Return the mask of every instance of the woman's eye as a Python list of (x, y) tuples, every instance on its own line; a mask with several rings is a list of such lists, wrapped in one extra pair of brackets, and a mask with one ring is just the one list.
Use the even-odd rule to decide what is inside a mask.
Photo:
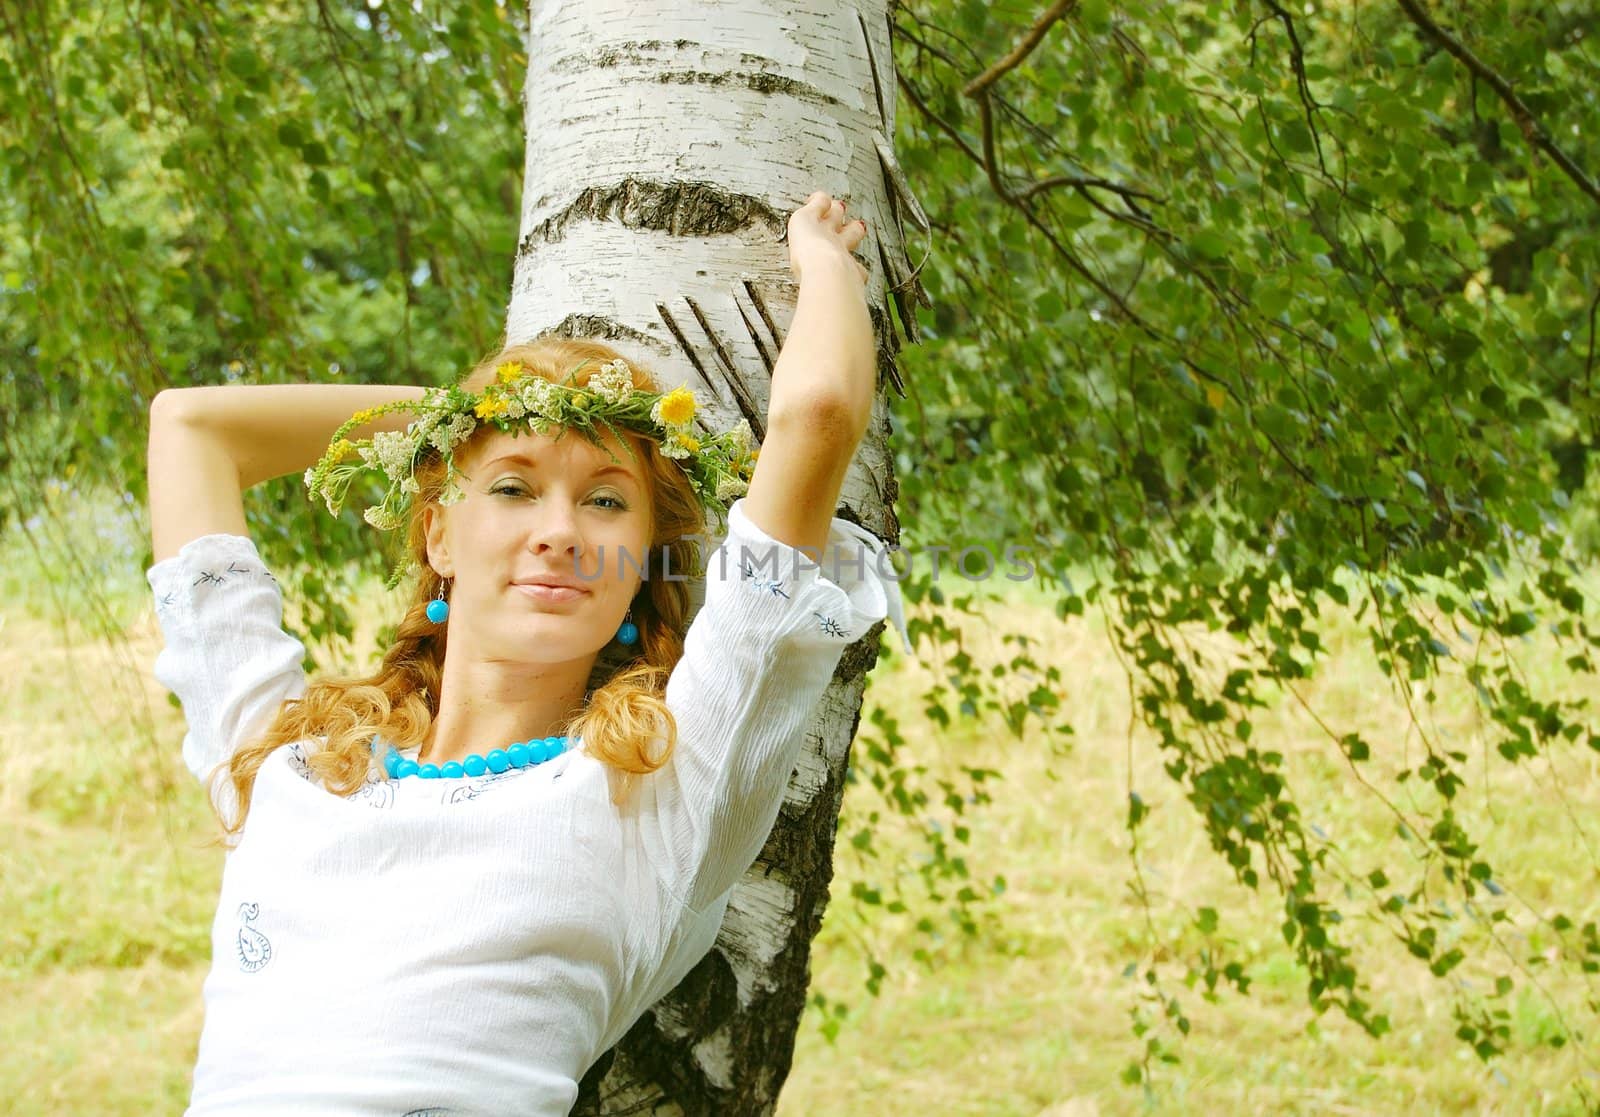
[[(495, 487), (490, 490), (491, 495), (505, 493), (513, 497), (529, 495), (527, 491), (520, 486), (512, 484), (504, 484)], [(595, 498), (596, 502), (610, 502), (609, 506), (615, 510), (626, 510), (627, 504), (617, 496), (603, 495)]]

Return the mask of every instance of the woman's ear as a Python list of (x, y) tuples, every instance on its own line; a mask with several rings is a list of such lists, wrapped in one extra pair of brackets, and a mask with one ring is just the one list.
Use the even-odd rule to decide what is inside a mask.
[(453, 565), (450, 560), (448, 544), (445, 535), (445, 510), (439, 504), (430, 502), (422, 509), (426, 554), (429, 566), (442, 578), (450, 578), (454, 576)]

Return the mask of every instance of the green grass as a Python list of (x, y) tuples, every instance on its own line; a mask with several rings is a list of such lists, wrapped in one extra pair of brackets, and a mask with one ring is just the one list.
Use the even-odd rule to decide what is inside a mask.
[[(863, 756), (873, 705), (895, 714), (907, 739), (901, 762), (927, 765), (928, 818), (972, 828), (964, 855), (980, 890), (999, 872), (1008, 881), (972, 937), (964, 936), (922, 890), (916, 866), (926, 847), (918, 825), (891, 811), (867, 780), (846, 790), (831, 903), (814, 951), (812, 991), (851, 1004), (830, 1044), (818, 1009), (808, 1010), (778, 1113), (906, 1115), (1271, 1114), (1566, 1114), (1580, 1112), (1578, 1086), (1600, 1091), (1592, 1043), (1547, 1044), (1559, 1030), (1550, 1000), (1521, 977), (1511, 998), (1514, 1050), (1485, 1067), (1455, 1039), (1448, 989), (1348, 902), (1346, 930), (1376, 1006), (1394, 1026), (1378, 1041), (1333, 1014), (1318, 1018), (1306, 1006), (1303, 975), (1284, 946), (1273, 897), (1240, 889), (1213, 851), (1142, 727), (1129, 727), (1128, 692), (1097, 612), (1061, 624), (1026, 590), (988, 611), (1001, 627), (968, 645), (979, 661), (1010, 657), (999, 631), (1029, 631), (1067, 679), (1066, 712), (1077, 733), (1054, 755), (1035, 732), (1017, 742), (996, 719), (967, 720), (944, 732), (922, 720), (923, 694), (942, 666), (906, 660), (894, 638), (869, 690), (856, 756)], [(180, 764), (181, 715), (149, 673), (160, 639), (139, 573), (112, 565), (103, 584), (110, 619), (63, 634), (14, 540), (0, 546), (8, 592), (0, 609), (0, 700), (8, 712), (0, 747), (0, 834), (7, 866), (0, 878), (0, 1096), (13, 1114), (181, 1112), (202, 1019), (200, 997), (221, 863), (201, 791)], [(1541, 912), (1600, 919), (1600, 755), (1571, 747), (1511, 770), (1466, 695), (1446, 686), (1426, 725), (1475, 758), (1458, 811), (1506, 886)], [(1256, 717), (1255, 740), (1283, 750), (1300, 805), (1358, 871), (1383, 866), (1395, 880), (1409, 879), (1410, 856), (1384, 809), (1365, 792), (1297, 702), (1285, 698)], [(1337, 730), (1361, 729), (1375, 745), (1372, 779), (1416, 761), (1420, 748), (1399, 701), (1368, 660), (1361, 631), (1346, 623), (1326, 634), (1331, 654), (1303, 696)], [(1153, 963), (1193, 1024), (1176, 1064), (1159, 1066), (1150, 1099), (1120, 1078), (1141, 1048), (1129, 1029), (1140, 983), (1125, 970)], [(1202, 905), (1221, 915), (1212, 944), (1243, 963), (1253, 983), (1247, 996), (1224, 990), (1213, 1004), (1182, 984), (1183, 965), (1208, 943), (1191, 922)], [(954, 818), (933, 781), (968, 764), (999, 769), (992, 802)], [(1591, 1030), (1597, 1017), (1571, 964), (1536, 971), (1570, 1026)], [(1142, 834), (1149, 915), (1133, 897), (1125, 817), (1130, 786), (1154, 808)], [(1522, 658), (1533, 685), (1572, 692), (1554, 648), (1528, 641)], [(1553, 935), (1519, 915), (1507, 940), (1519, 958), (1562, 949)], [(909, 904), (899, 915), (849, 899), (855, 881)], [(846, 840), (881, 811), (874, 859)], [(864, 989), (868, 953), (888, 967), (879, 998)], [(1405, 807), (1432, 808), (1426, 794), (1386, 784)], [(1453, 975), (1486, 986), (1491, 970), (1472, 960)], [(1221, 660), (1231, 653), (1227, 637), (1200, 634)], [(1465, 919), (1457, 925), (1471, 943), (1482, 934)], [(915, 928), (932, 917), (938, 941)], [(114, 621), (117, 641), (95, 635)], [(70, 598), (87, 618), (93, 601)]]

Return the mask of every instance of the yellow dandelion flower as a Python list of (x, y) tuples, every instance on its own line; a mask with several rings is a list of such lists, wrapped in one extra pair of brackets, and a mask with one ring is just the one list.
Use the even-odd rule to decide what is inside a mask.
[(660, 400), (660, 417), (663, 422), (672, 425), (682, 425), (691, 421), (696, 411), (696, 403), (692, 394), (686, 387), (680, 387), (673, 390)]
[(522, 374), (522, 364), (518, 361), (511, 361), (499, 365), (496, 370), (497, 379), (500, 384), (509, 384)]
[(688, 449), (691, 453), (698, 452), (701, 446), (699, 439), (692, 435), (685, 434), (681, 436), (679, 440), (684, 447)]

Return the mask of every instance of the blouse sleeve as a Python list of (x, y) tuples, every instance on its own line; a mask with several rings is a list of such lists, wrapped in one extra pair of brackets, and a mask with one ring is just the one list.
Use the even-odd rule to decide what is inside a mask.
[(198, 537), (148, 569), (146, 576), (154, 595), (156, 616), (165, 641), (154, 663), (154, 677), (180, 699), (187, 724), (181, 750), (185, 765), (202, 782), (244, 742), (248, 732), (263, 728), (283, 700), (305, 694), (304, 645), (281, 629), (282, 597), (278, 583), (262, 561), (253, 541), (245, 536), (221, 533)]
[(643, 812), (654, 817), (653, 837), (679, 900), (697, 911), (733, 887), (758, 856), (773, 826), (804, 741), (804, 733), (844, 651), (888, 615), (913, 656), (897, 579), (884, 544), (867, 530), (835, 516), (818, 564), (795, 547), (779, 542), (747, 517), (742, 497), (729, 508), (727, 538), (707, 559), (704, 602), (687, 631), (683, 656), (669, 676), (664, 698), (676, 721), (678, 740), (669, 761), (643, 781)]

